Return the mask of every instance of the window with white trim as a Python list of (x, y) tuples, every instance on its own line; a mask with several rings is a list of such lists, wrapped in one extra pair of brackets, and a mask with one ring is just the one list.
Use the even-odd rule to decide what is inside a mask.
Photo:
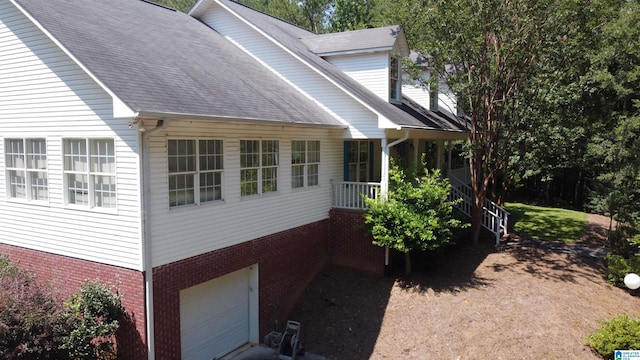
[(278, 140), (240, 140), (241, 180), (240, 178), (241, 192), (241, 196), (258, 195), (278, 191), (279, 144)]
[(292, 143), (292, 158), (291, 162), (292, 166), (292, 188), (298, 188), (319, 185), (320, 141), (314, 141), (294, 140)]
[(205, 139), (168, 139), (168, 168), (169, 202), (170, 207), (205, 203), (223, 199), (223, 140)]
[(116, 208), (116, 166), (115, 145), (113, 139), (74, 139), (64, 139), (64, 167), (66, 198), (67, 204), (86, 206), (90, 208)]
[(395, 102), (401, 102), (401, 86), (400, 75), (401, 73), (400, 68), (401, 64), (399, 60), (396, 56), (391, 56), (389, 64), (389, 97), (390, 101)]
[(47, 167), (48, 167), (46, 145), (46, 139), (6, 139), (5, 144), (7, 181), (8, 187), (8, 196), (12, 198), (28, 200), (29, 201), (48, 201), (49, 197), (49, 191)]
[(370, 152), (369, 154), (370, 145), (369, 141), (351, 141), (349, 148), (349, 161), (348, 165), (349, 181), (360, 182), (365, 182), (369, 181), (370, 165)]

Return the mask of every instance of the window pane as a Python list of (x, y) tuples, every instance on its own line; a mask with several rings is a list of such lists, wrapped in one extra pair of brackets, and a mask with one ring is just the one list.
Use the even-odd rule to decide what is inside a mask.
[(194, 176), (190, 174), (169, 175), (169, 198), (170, 206), (177, 206), (191, 204), (195, 204), (195, 199)]
[(274, 192), (277, 191), (277, 168), (273, 167), (271, 168), (266, 168), (262, 169), (262, 193)]
[(48, 200), (48, 183), (47, 174), (44, 172), (30, 172), (31, 190), (31, 200)]
[(305, 151), (305, 141), (292, 141), (292, 164), (302, 164), (306, 162)]
[(222, 154), (222, 140), (199, 140), (199, 166), (201, 171), (214, 170), (219, 170), (223, 169)]
[(220, 172), (212, 172), (208, 173), (200, 173), (200, 202), (214, 201), (222, 199), (222, 177)]
[(29, 149), (28, 154), (28, 169), (38, 169), (42, 170), (47, 169), (46, 141), (43, 139), (38, 139), (34, 140), (28, 140), (28, 145)]
[(12, 170), (8, 171), (9, 177), (9, 184), (10, 196), (14, 198), (22, 198), (22, 199), (26, 198), (26, 179), (24, 171)]
[(196, 170), (195, 162), (196, 164), (195, 149), (195, 140), (168, 140), (168, 170), (170, 173), (183, 172), (192, 172)]
[(259, 141), (255, 140), (240, 140), (241, 164), (241, 168), (259, 167)]
[(22, 139), (13, 139), (11, 140), (7, 140), (6, 144), (6, 149), (7, 167), (14, 168), (25, 168), (25, 158), (24, 143)]
[(309, 141), (308, 144), (308, 162), (311, 163), (316, 163), (320, 162), (320, 142), (318, 141)]
[(85, 205), (89, 205), (89, 192), (87, 176), (79, 174), (67, 174), (68, 190), (68, 200), (69, 204)]
[(114, 141), (110, 139), (99, 139), (95, 140), (90, 140), (91, 148), (91, 172), (114, 174), (115, 172), (115, 156)]
[(311, 164), (313, 165), (308, 165), (308, 186), (314, 186), (319, 184), (319, 165), (315, 164)]
[(298, 165), (292, 167), (292, 188), (297, 188), (304, 187), (304, 165)]
[(114, 176), (94, 176), (94, 205), (97, 207), (112, 208), (116, 208), (116, 181)]
[(262, 143), (262, 166), (276, 166), (278, 163), (278, 141), (274, 140), (263, 140)]
[(248, 169), (246, 170), (241, 170), (241, 196), (254, 195), (258, 193), (258, 171), (255, 169)]
[(86, 141), (83, 139), (69, 139), (65, 141), (64, 157), (65, 159), (65, 170), (69, 171), (86, 172), (88, 168), (87, 167), (87, 161)]

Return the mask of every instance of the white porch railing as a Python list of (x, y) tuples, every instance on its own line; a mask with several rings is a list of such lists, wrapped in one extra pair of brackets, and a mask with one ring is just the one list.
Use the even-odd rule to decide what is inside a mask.
[(381, 183), (366, 182), (335, 182), (331, 181), (332, 193), (332, 206), (336, 208), (353, 209), (365, 209), (367, 208), (362, 195), (375, 199), (380, 195), (381, 187)]
[[(367, 208), (363, 196), (364, 195), (370, 198), (379, 198), (381, 191), (381, 184), (370, 182), (335, 182), (331, 181), (332, 193), (332, 207), (336, 208), (366, 210)], [(499, 244), (502, 235), (507, 235), (508, 221), (509, 213), (504, 209), (488, 199), (485, 199), (485, 203), (483, 209), (482, 226), (495, 235), (496, 244)], [(473, 192), (470, 186), (457, 178), (451, 176), (450, 180), (452, 188), (449, 198), (450, 200), (463, 199), (455, 206), (467, 216), (471, 216), (471, 212), (473, 197)]]
[[(509, 213), (504, 209), (489, 199), (485, 199), (483, 209), (482, 226), (495, 235), (496, 245), (499, 244), (501, 236), (508, 234), (508, 221)], [(458, 209), (468, 216), (471, 216), (471, 212), (473, 197), (473, 192), (470, 186), (462, 181), (452, 176), (451, 175), (450, 180), (452, 186), (452, 190), (450, 196), (450, 200), (461, 199), (463, 200), (457, 204)]]

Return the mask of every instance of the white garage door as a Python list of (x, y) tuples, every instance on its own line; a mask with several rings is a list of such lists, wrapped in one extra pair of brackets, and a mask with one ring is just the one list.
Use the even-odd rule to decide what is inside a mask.
[(251, 269), (246, 268), (184, 290), (180, 291), (180, 320), (182, 359), (207, 360), (219, 358), (247, 343), (250, 339), (250, 327), (251, 311), (250, 307)]

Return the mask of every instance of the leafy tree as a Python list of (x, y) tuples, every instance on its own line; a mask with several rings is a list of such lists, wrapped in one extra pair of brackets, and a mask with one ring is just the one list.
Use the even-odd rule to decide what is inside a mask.
[(441, 178), (439, 170), (430, 173), (425, 169), (422, 175), (411, 180), (406, 179), (404, 172), (398, 166), (393, 166), (390, 172), (390, 190), (387, 195), (375, 199), (365, 198), (365, 203), (369, 209), (364, 215), (365, 223), (370, 225), (370, 231), (375, 245), (392, 248), (405, 254), (405, 274), (411, 273), (410, 250), (425, 250), (434, 251), (442, 249), (454, 241), (454, 230), (462, 227), (462, 223), (452, 216), (453, 207), (454, 203), (448, 200), (451, 187), (447, 179)]
[(321, 33), (325, 32), (329, 21), (330, 7), (333, 0), (301, 0), (297, 1), (289, 0), (242, 0), (238, 2), (293, 24), (317, 33)]
[(371, 27), (374, 21), (374, 8), (376, 5), (376, 0), (333, 0), (333, 10), (330, 21), (331, 23), (330, 28), (332, 32), (339, 32), (343, 31), (363, 29)]
[(470, 149), (471, 172), (474, 197), (472, 214), (473, 238), (476, 244), (480, 235), (483, 203), (493, 185), (506, 176), (512, 153), (512, 143), (518, 134), (529, 125), (528, 116), (535, 110), (529, 105), (539, 103), (547, 94), (540, 85), (553, 76), (552, 70), (557, 71), (555, 57), (563, 47), (565, 34), (574, 8), (559, 0), (513, 2), (509, 1), (445, 0), (421, 1), (399, 0), (394, 7), (393, 12), (403, 17), (400, 22), (408, 24), (405, 29), (410, 44), (418, 52), (430, 56), (432, 67), (447, 83), (457, 97), (460, 106), (471, 120)]

